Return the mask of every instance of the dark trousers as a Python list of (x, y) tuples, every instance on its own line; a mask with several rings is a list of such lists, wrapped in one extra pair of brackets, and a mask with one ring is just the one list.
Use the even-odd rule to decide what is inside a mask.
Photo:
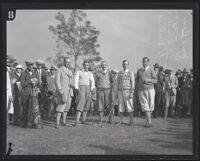
[(49, 97), (46, 97), (46, 103), (45, 104), (46, 108), (45, 106), (46, 110), (46, 116), (47, 118), (51, 116), (52, 113), (54, 113), (55, 115), (56, 111), (56, 105), (54, 100), (54, 96), (53, 95)]
[(161, 101), (162, 95), (163, 94), (162, 87), (159, 87), (155, 88), (155, 93), (156, 91), (155, 96), (155, 107), (153, 115), (155, 118), (158, 117), (160, 110)]
[(30, 111), (31, 113), (30, 108), (30, 100), (31, 100), (29, 95), (23, 95), (22, 98), (23, 114), (23, 118), (24, 126), (25, 126), (29, 125), (27, 124), (30, 123)]
[(21, 96), (19, 97), (15, 97), (14, 100), (14, 124), (18, 124), (20, 122), (18, 121), (22, 119), (22, 111), (23, 111), (22, 107), (22, 103)]

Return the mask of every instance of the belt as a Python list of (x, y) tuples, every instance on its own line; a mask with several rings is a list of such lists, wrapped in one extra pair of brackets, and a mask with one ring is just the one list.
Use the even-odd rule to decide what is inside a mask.
[(111, 88), (98, 88), (97, 91), (102, 91), (107, 90), (111, 90)]

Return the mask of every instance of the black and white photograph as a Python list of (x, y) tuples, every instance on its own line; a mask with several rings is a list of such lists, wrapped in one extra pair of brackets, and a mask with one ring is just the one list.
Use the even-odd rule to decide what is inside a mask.
[(10, 156), (31, 155), (141, 155), (194, 155), (193, 134), (194, 108), (199, 108), (194, 104), (193, 85), (193, 36), (194, 22), (192, 9), (16, 9), (8, 12), (8, 19), (6, 23), (6, 71), (7, 75), (6, 80), (7, 84), (6, 99), (6, 151)]

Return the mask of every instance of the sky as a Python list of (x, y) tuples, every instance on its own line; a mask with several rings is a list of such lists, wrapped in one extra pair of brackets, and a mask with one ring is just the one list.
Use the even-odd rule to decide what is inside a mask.
[[(152, 65), (156, 63), (160, 64), (167, 68), (175, 69), (187, 67), (188, 69), (192, 67), (192, 51), (188, 51), (189, 55), (185, 58), (180, 60), (176, 60), (171, 57), (166, 61), (165, 57), (160, 56), (156, 47), (159, 40), (159, 24), (158, 19), (160, 14), (169, 12), (165, 10), (83, 10), (87, 15), (87, 20), (91, 21), (93, 26), (95, 26), (100, 32), (98, 39), (100, 46), (97, 50), (100, 52), (100, 56), (107, 61), (110, 69), (115, 69), (119, 70), (122, 69), (122, 60), (127, 59), (130, 63), (129, 68), (133, 71), (135, 71), (142, 66), (142, 59), (145, 55), (150, 58), (150, 64)], [(53, 37), (53, 33), (48, 29), (50, 25), (56, 26), (59, 22), (55, 20), (55, 15), (59, 12), (63, 13), (68, 18), (71, 10), (16, 10), (15, 20), (7, 22), (7, 54), (14, 55), (18, 62), (24, 66), (24, 60), (33, 60), (40, 59), (44, 60), (48, 57), (55, 55), (56, 41)], [(178, 12), (185, 14), (191, 14), (191, 10), (179, 10)], [(189, 22), (192, 22), (192, 15)], [(188, 43), (192, 45), (192, 42)]]

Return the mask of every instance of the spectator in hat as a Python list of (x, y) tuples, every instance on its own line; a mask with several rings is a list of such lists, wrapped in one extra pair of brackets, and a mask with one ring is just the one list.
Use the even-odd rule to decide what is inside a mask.
[[(32, 100), (29, 98), (32, 98), (33, 90), (33, 85), (37, 85), (37, 87), (40, 87), (39, 76), (37, 72), (33, 69), (33, 66), (34, 62), (30, 61), (25, 61), (27, 69), (26, 68), (22, 74), (21, 75), (21, 79), (20, 77), (22, 89), (22, 99), (23, 113), (24, 125), (25, 129), (27, 127), (36, 126), (33, 121), (34, 121), (34, 118), (32, 118), (33, 114), (33, 107)], [(39, 115), (39, 111), (37, 110), (35, 110), (36, 112), (34, 116), (38, 116)]]
[(56, 97), (55, 99), (56, 93), (56, 72), (57, 68), (55, 66), (51, 66), (50, 70), (50, 74), (49, 75), (48, 74), (46, 78), (47, 84), (47, 102), (46, 106), (47, 110), (45, 111), (47, 111), (46, 118), (49, 118), (53, 112), (55, 115), (56, 109), (56, 99), (55, 101)]
[(168, 70), (165, 70), (164, 84), (163, 83), (164, 87), (165, 104), (164, 107), (164, 119), (167, 119), (168, 115), (168, 109), (170, 114), (172, 116), (174, 116), (175, 111), (176, 97), (177, 92), (176, 89), (178, 86), (178, 80), (177, 78), (172, 71), (173, 70), (166, 69)]
[(179, 84), (180, 98), (178, 102), (176, 103), (178, 103), (177, 108), (178, 109), (180, 109), (180, 115), (181, 117), (185, 117), (186, 116), (186, 112), (184, 107), (183, 106), (183, 89), (185, 82), (187, 76), (189, 72), (188, 71), (185, 67), (182, 71), (180, 69), (181, 73), (181, 77), (179, 77), (178, 81), (179, 79)]
[(157, 64), (154, 65), (154, 69), (157, 79), (157, 83), (154, 84), (155, 94), (155, 108), (153, 114), (154, 118), (157, 118), (159, 113), (160, 113), (161, 97), (162, 99), (163, 89), (163, 76), (162, 72), (159, 71), (160, 66)]
[(38, 97), (39, 99), (39, 104), (41, 111), (42, 118), (46, 117), (45, 116), (46, 111), (47, 112), (45, 108), (45, 104), (46, 92), (46, 73), (42, 67), (44, 66), (44, 62), (41, 60), (36, 60), (35, 63), (36, 64), (36, 68), (35, 70), (38, 75), (39, 75), (39, 79), (40, 87), (39, 87), (41, 92), (40, 92)]
[(142, 108), (142, 111), (145, 112), (146, 116), (146, 126), (149, 127), (152, 125), (151, 116), (152, 112), (154, 111), (154, 107), (155, 95), (154, 83), (157, 83), (157, 78), (154, 69), (152, 69), (149, 65), (149, 58), (147, 57), (142, 58), (143, 68), (140, 68), (137, 73), (138, 94), (140, 103)]
[(16, 61), (16, 60), (13, 55), (7, 55), (7, 69), (9, 73), (11, 82), (11, 86), (12, 92), (13, 93), (15, 81), (16, 81), (15, 77), (15, 73), (14, 64)]
[(181, 94), (181, 90), (183, 86), (182, 72), (181, 69), (178, 69), (178, 70), (175, 75), (177, 76), (178, 80), (177, 94), (176, 97), (176, 106), (175, 115), (177, 116), (181, 113), (179, 113), (182, 107), (181, 98), (182, 97)]
[(118, 106), (118, 102), (117, 93), (118, 95), (117, 88), (117, 78), (119, 71), (115, 69), (113, 70), (111, 70), (112, 76), (112, 84), (111, 85), (112, 89), (111, 87), (112, 99), (115, 111), (114, 114), (118, 113), (119, 115)]
[(182, 92), (182, 101), (184, 112), (184, 116), (189, 116), (191, 115), (191, 111), (192, 97), (192, 80), (188, 70), (185, 68), (183, 71), (183, 75), (185, 79), (184, 78)]
[(12, 90), (11, 86), (10, 73), (9, 74), (10, 70), (11, 63), (7, 58), (7, 80), (6, 78), (7, 82), (7, 87), (6, 85), (7, 89), (6, 91), (7, 97), (7, 108), (6, 106), (7, 114), (7, 125), (9, 125), (11, 120), (10, 117), (13, 115), (11, 115), (13, 112), (12, 113), (13, 109), (13, 97)]
[(15, 121), (12, 119), (14, 119), (13, 115), (14, 117), (14, 109), (13, 105), (14, 91), (14, 85), (16, 81), (15, 76), (15, 70), (13, 66), (16, 60), (13, 55), (7, 55), (7, 72), (8, 72), (11, 85), (12, 98), (12, 102), (11, 100), (9, 104), (9, 109), (8, 114), (9, 112), (8, 117), (10, 118), (8, 118), (10, 123)]
[(15, 77), (16, 81), (14, 85), (14, 96), (13, 94), (14, 98), (14, 124), (17, 125), (21, 124), (23, 118), (22, 113), (23, 109), (22, 111), (22, 101), (21, 96), (22, 92), (21, 94), (22, 91), (21, 80), (20, 80), (23, 69), (22, 65), (18, 64), (15, 68)]

